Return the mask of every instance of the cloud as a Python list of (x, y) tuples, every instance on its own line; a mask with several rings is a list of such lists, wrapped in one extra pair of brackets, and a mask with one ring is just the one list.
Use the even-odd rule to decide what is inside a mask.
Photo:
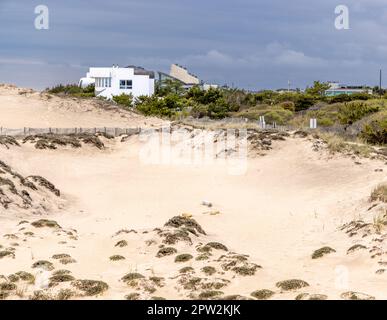
[(315, 80), (337, 79), (337, 81), (374, 84), (374, 70), (387, 67), (386, 55), (387, 31), (385, 0), (346, 0), (350, 10), (350, 30), (338, 31), (334, 27), (336, 0), (316, 1), (297, 0), (287, 3), (281, 0), (241, 0), (237, 1), (225, 0), (167, 0), (163, 1), (157, 0), (94, 0), (92, 7), (88, 2), (75, 0), (62, 1), (44, 0), (50, 11), (50, 30), (38, 31), (33, 28), (35, 1), (26, 0), (10, 1), (0, 0), (0, 81), (10, 81), (38, 88), (62, 82), (76, 82), (90, 66), (101, 66), (138, 64), (150, 69), (168, 71), (170, 63), (180, 63), (205, 80), (223, 83), (227, 82), (254, 89), (282, 87), (289, 79), (298, 86), (304, 86)]
[(27, 59), (17, 58), (4, 58), (0, 57), (0, 66), (1, 64), (10, 65), (44, 65), (47, 64), (43, 61)]

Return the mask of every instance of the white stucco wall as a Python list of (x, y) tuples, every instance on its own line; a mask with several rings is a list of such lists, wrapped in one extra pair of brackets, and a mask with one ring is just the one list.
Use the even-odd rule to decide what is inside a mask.
[[(125, 94), (131, 94), (136, 97), (143, 95), (149, 96), (154, 94), (154, 79), (150, 79), (149, 75), (134, 75), (134, 68), (124, 68), (112, 67), (110, 68), (90, 68), (88, 75), (91, 78), (111, 78), (111, 87), (106, 87), (96, 86), (98, 85), (97, 81), (95, 90), (97, 96), (102, 96), (106, 98), (110, 99), (114, 96)], [(120, 89), (120, 80), (132, 80), (132, 89)]]

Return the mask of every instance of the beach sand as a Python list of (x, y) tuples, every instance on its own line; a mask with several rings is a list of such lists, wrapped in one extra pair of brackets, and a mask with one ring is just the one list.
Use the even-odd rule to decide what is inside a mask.
[[(141, 155), (145, 146), (137, 134), (123, 140), (101, 138), (106, 147), (101, 150), (86, 144), (81, 148), (61, 147), (55, 150), (37, 150), (31, 142), (8, 148), (0, 146), (0, 159), (23, 176), (39, 175), (51, 182), (61, 191), (60, 206), (54, 206), (39, 215), (28, 210), (5, 209), (0, 206), (0, 250), (13, 247), (13, 256), (0, 258), (0, 273), (6, 277), (18, 271), (25, 271), (41, 278), (41, 271), (31, 266), (41, 259), (54, 265), (42, 275), (48, 279), (56, 270), (67, 269), (75, 279), (101, 280), (110, 287), (91, 297), (100, 299), (123, 299), (129, 294), (131, 298), (146, 299), (161, 297), (168, 299), (211, 298), (235, 295), (252, 299), (251, 292), (264, 289), (272, 291), (271, 299), (294, 299), (302, 293), (317, 294), (329, 299), (341, 299), (343, 293), (355, 291), (380, 299), (387, 299), (387, 291), (384, 281), (387, 274), (382, 274), (385, 255), (383, 246), (387, 233), (372, 231), (364, 238), (360, 231), (351, 236), (339, 228), (348, 222), (362, 220), (372, 223), (376, 215), (386, 208), (380, 202), (371, 209), (370, 194), (377, 185), (387, 181), (385, 161), (354, 158), (338, 154), (332, 155), (327, 150), (313, 151), (313, 139), (290, 136), (284, 141), (273, 141), (271, 150), (266, 150), (262, 156), (247, 156), (246, 171), (236, 175), (230, 174), (230, 163), (215, 159), (206, 163), (174, 163), (173, 157), (163, 163), (149, 163)], [(66, 287), (77, 292), (71, 298), (80, 299), (90, 296), (67, 281), (48, 288), (40, 282), (33, 284), (20, 283), (18, 292), (12, 291), (7, 298), (33, 298), (33, 292), (41, 289), (52, 297)], [(175, 243), (164, 235), (168, 232), (174, 234), (176, 228), (163, 226), (170, 218), (181, 215), (194, 218), (207, 234), (186, 231)], [(15, 119), (10, 115), (12, 103), (5, 107), (4, 96), (0, 95), (0, 107), (2, 125), (12, 127), (26, 125), (19, 115), (23, 114), (29, 125), (42, 125), (40, 116), (34, 117), (18, 105)], [(50, 126), (68, 126), (72, 119), (82, 125), (98, 125), (98, 113), (91, 119), (87, 113), (75, 117), (63, 110), (63, 116), (48, 117)], [(309, 286), (287, 290), (276, 286), (279, 281), (296, 279), (305, 281)], [(36, 228), (30, 224), (40, 219), (57, 221), (61, 228)], [(336, 251), (317, 259), (312, 259), (313, 251), (328, 246)], [(56, 254), (68, 254), (72, 263), (64, 264), (52, 257)], [(204, 249), (205, 244), (214, 242), (224, 244), (228, 249)], [(175, 248), (171, 255), (157, 257), (159, 249)], [(130, 273), (140, 273), (144, 278), (126, 280), (121, 278)], [(347, 253), (348, 248), (360, 243), (368, 248)], [(174, 262), (179, 254), (190, 254), (186, 262)], [(193, 267), (194, 273), (180, 274), (182, 267)], [(210, 275), (203, 271), (203, 267), (212, 267), (216, 270)], [(118, 254), (122, 260), (112, 261), (110, 257)], [(211, 202), (212, 207), (203, 206), (203, 201)], [(47, 201), (55, 201), (56, 197), (48, 195)], [(192, 146), (187, 145), (181, 149), (188, 152)], [(116, 116), (108, 115), (113, 124)], [(374, 252), (382, 253), (372, 259)], [(158, 152), (169, 152), (162, 147)]]

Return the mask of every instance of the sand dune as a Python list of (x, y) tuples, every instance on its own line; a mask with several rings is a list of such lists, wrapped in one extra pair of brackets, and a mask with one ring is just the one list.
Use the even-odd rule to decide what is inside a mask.
[[(136, 135), (123, 139), (102, 139), (105, 146), (103, 150), (87, 145), (77, 149), (65, 147), (54, 150), (38, 150), (30, 143), (1, 149), (1, 159), (25, 175), (40, 175), (54, 182), (66, 204), (63, 208), (40, 217), (26, 215), (26, 229), (20, 230), (20, 217), (11, 217), (2, 209), (2, 234), (15, 234), (17, 239), (2, 238), (0, 242), (5, 249), (16, 242), (14, 258), (6, 257), (0, 260), (2, 274), (7, 275), (20, 271), (37, 272), (31, 266), (39, 260), (51, 262), (47, 277), (59, 269), (70, 270), (72, 279), (101, 281), (109, 287), (106, 291), (101, 283), (91, 284), (102, 290), (97, 298), (110, 299), (163, 297), (169, 299), (206, 298), (252, 298), (251, 293), (257, 291), (254, 296), (276, 299), (313, 298), (326, 298), (333, 299), (353, 297), (349, 292), (358, 292), (382, 299), (387, 298), (387, 291), (380, 280), (387, 275), (382, 274), (384, 253), (376, 258), (369, 253), (374, 238), (380, 238), (379, 247), (383, 245), (385, 233), (370, 230), (368, 236), (363, 238), (361, 234), (349, 236), (341, 226), (352, 221), (362, 219), (373, 224), (373, 217), (386, 206), (379, 204), (370, 210), (369, 195), (374, 187), (386, 180), (385, 163), (381, 160), (360, 159), (330, 154), (325, 150), (313, 152), (313, 142), (306, 138), (287, 137), (285, 141), (272, 141), (271, 147), (263, 151), (264, 157), (253, 154), (247, 160), (247, 171), (240, 175), (229, 175), (229, 164), (219, 159), (212, 162), (195, 164), (146, 163), (140, 155), (144, 144)], [(187, 215), (199, 223), (206, 233), (195, 235), (185, 229), (164, 227), (166, 220), (183, 214)], [(45, 290), (52, 297), (57, 297), (61, 289), (71, 289), (75, 298), (83, 298), (85, 288), (71, 280)], [(55, 220), (61, 229), (37, 228), (29, 225), (40, 218)], [(318, 259), (312, 259), (313, 251), (328, 246), (335, 251)], [(202, 246), (213, 242), (225, 245), (228, 251), (213, 249), (201, 251)], [(63, 264), (52, 257), (56, 254), (67, 254), (73, 263)], [(165, 242), (164, 233), (179, 234), (177, 242)], [(37, 286), (28, 285), (23, 297), (31, 296)], [(360, 243), (368, 250), (356, 249), (347, 254), (348, 249)], [(175, 262), (176, 256), (188, 254), (186, 262)], [(162, 248), (172, 255), (157, 257)], [(214, 204), (211, 208), (201, 205), (204, 199)], [(23, 236), (23, 232), (34, 232), (34, 237)], [(193, 147), (188, 143), (182, 148), (187, 151)], [(187, 274), (179, 272), (184, 267), (194, 269), (186, 269)], [(292, 279), (300, 281), (279, 282)]]
[[(156, 131), (113, 138), (102, 135), (40, 136), (20, 138), (0, 137), (0, 286), (0, 299), (161, 299), (214, 299), (218, 298), (237, 299), (387, 299), (387, 290), (384, 285), (387, 263), (384, 245), (387, 235), (384, 224), (386, 220), (386, 203), (377, 197), (370, 201), (370, 194), (379, 184), (387, 182), (385, 157), (375, 154), (366, 159), (353, 154), (331, 154), (322, 142), (310, 136), (268, 131), (238, 131), (234, 145), (226, 144), (226, 131), (202, 131), (186, 127), (185, 135), (181, 137), (177, 127), (173, 127), (172, 136)], [(90, 100), (66, 99), (3, 85), (0, 89), (0, 125), (5, 127), (144, 126), (159, 126), (163, 121), (147, 118)]]
[(0, 85), (0, 126), (7, 128), (22, 128), (26, 127), (37, 128), (46, 128), (51, 127), (62, 128), (85, 127), (83, 128), (104, 127), (143, 127), (158, 126), (164, 121), (154, 118), (146, 118), (140, 115), (130, 112), (99, 99), (83, 99), (68, 97), (60, 97), (27, 89), (20, 88), (10, 85)]

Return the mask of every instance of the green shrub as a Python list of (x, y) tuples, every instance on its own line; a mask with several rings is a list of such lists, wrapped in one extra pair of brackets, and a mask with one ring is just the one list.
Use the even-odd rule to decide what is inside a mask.
[(318, 125), (321, 126), (326, 127), (334, 125), (334, 121), (332, 119), (328, 118), (324, 118), (326, 117), (322, 118), (318, 118)]
[(118, 104), (129, 108), (133, 106), (133, 95), (131, 94), (126, 94), (122, 93), (121, 95), (117, 96), (113, 96), (113, 101), (114, 101)]
[(369, 100), (373, 98), (373, 96), (367, 93), (355, 93), (351, 95), (350, 96), (350, 97), (352, 101), (357, 100)]
[(220, 119), (225, 118), (228, 114), (230, 110), (229, 107), (226, 102), (222, 99), (221, 99), (216, 102), (210, 104), (208, 108), (208, 114), (211, 119)]
[(192, 117), (197, 118), (201, 118), (205, 117), (209, 115), (208, 106), (201, 104), (194, 104), (191, 109), (191, 111), (190, 113)]
[(370, 104), (365, 102), (356, 101), (345, 103), (339, 107), (339, 119), (342, 124), (352, 124), (357, 121), (361, 119), (365, 116), (372, 113), (379, 111), (379, 106), (374, 104)]
[(264, 105), (265, 106), (258, 106), (247, 109), (234, 114), (234, 116), (239, 117), (246, 118), (252, 120), (258, 120), (260, 116), (265, 116), (266, 123), (270, 123), (275, 122), (279, 125), (283, 125), (287, 123), (293, 116), (293, 112), (286, 110), (279, 106), (274, 106), (272, 107)]
[(367, 143), (374, 144), (383, 145), (387, 144), (387, 111), (376, 114), (368, 123), (367, 122), (363, 127), (359, 137), (363, 138)]
[(182, 110), (185, 103), (184, 99), (180, 98), (178, 94), (169, 94), (164, 97), (150, 96), (152, 97), (141, 97), (140, 99), (136, 99), (135, 105), (137, 110), (144, 114), (149, 116), (152, 115), (164, 117), (171, 117), (175, 116), (177, 112)]
[(313, 106), (315, 104), (316, 100), (313, 96), (306, 94), (299, 94), (296, 100), (295, 102), (294, 100), (295, 106), (295, 111), (299, 111), (306, 110)]
[(288, 110), (283, 110), (280, 109), (276, 110), (270, 111), (264, 114), (266, 123), (270, 123), (274, 122), (277, 123), (279, 125), (283, 125), (285, 124), (292, 118), (293, 114), (292, 112)]
[(85, 88), (80, 87), (76, 84), (72, 84), (64, 85), (60, 84), (58, 85), (53, 87), (46, 90), (48, 93), (55, 94), (62, 94), (75, 96), (80, 97), (94, 97), (95, 87), (94, 85), (90, 85)]
[(295, 110), (295, 103), (291, 101), (285, 101), (281, 103), (280, 102), (279, 106), (284, 109), (289, 111), (294, 112)]
[(333, 104), (336, 103), (342, 103), (352, 101), (351, 97), (349, 95), (345, 94), (339, 94), (341, 95), (334, 96), (328, 99), (329, 103)]

